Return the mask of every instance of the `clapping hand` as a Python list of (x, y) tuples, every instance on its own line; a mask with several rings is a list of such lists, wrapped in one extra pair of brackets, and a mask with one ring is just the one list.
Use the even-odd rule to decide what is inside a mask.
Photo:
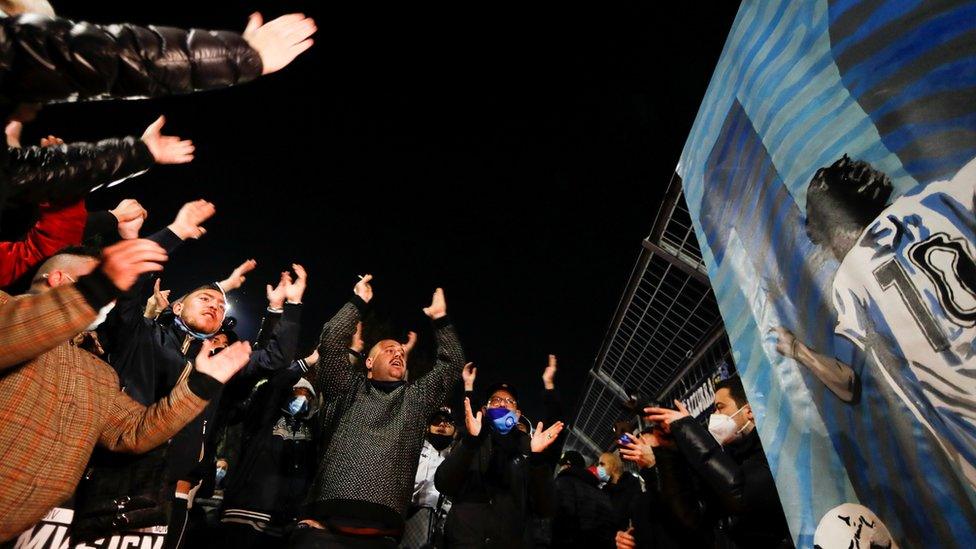
[(543, 432), (543, 423), (539, 421), (531, 438), (531, 451), (534, 453), (542, 452), (554, 442), (565, 425), (560, 421), (558, 421)]
[(204, 222), (215, 214), (215, 205), (205, 200), (201, 199), (184, 204), (178, 213), (175, 220), (168, 228), (181, 239), (185, 240), (189, 238), (198, 239), (206, 233), (206, 229), (202, 225)]
[(165, 122), (165, 117), (161, 116), (147, 127), (141, 138), (157, 164), (181, 164), (191, 162), (194, 158), (193, 154), (195, 149), (191, 141), (174, 136), (165, 136), (160, 133)]
[(153, 294), (148, 298), (146, 308), (143, 315), (147, 318), (154, 319), (169, 306), (168, 296), (171, 290), (160, 290), (161, 279), (157, 278), (154, 283)]
[(148, 215), (148, 213), (136, 199), (123, 199), (115, 209), (109, 211), (117, 220), (118, 232), (121, 238), (125, 240), (138, 238), (140, 229)]
[(211, 355), (216, 346), (211, 340), (204, 340), (194, 363), (196, 370), (212, 377), (221, 383), (225, 383), (247, 364), (251, 353), (251, 348), (248, 342), (237, 342), (225, 348), (220, 352), (212, 356)]
[(246, 280), (246, 274), (252, 271), (256, 268), (257, 264), (255, 259), (248, 259), (234, 269), (228, 277), (218, 283), (221, 288), (224, 292), (229, 292), (240, 288)]
[(285, 298), (288, 303), (300, 304), (307, 284), (307, 273), (303, 266), (297, 263), (291, 265), (296, 274), (296, 278), (292, 282), (290, 275), (286, 278), (287, 283), (285, 287)]
[(480, 434), (482, 426), (483, 412), (479, 410), (477, 414), (473, 414), (470, 399), (466, 397), (464, 400), (465, 418), (465, 424), (468, 434), (475, 437)]
[(310, 38), (317, 30), (313, 20), (299, 13), (284, 15), (265, 24), (260, 13), (255, 12), (250, 17), (242, 36), (248, 43), (260, 55), (264, 75), (275, 72), (283, 68), (293, 61), (296, 57), (312, 46), (314, 40)]
[(434, 320), (444, 317), (447, 313), (447, 307), (443, 289), (438, 287), (433, 294), (431, 305), (423, 309), (423, 312), (429, 317)]
[(463, 366), (462, 377), (464, 385), (464, 390), (468, 393), (473, 391), (477, 373), (477, 369), (471, 361)]
[(555, 390), (554, 379), (557, 369), (557, 359), (555, 355), (551, 354), (548, 357), (548, 364), (543, 373), (542, 378), (545, 390)]
[(368, 303), (373, 297), (373, 290), (370, 283), (373, 277), (371, 274), (367, 274), (361, 277), (354, 287), (354, 294), (361, 298), (364, 302)]

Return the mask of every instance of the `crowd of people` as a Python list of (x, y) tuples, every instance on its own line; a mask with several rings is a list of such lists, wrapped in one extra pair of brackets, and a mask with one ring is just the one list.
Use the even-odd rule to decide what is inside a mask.
[[(436, 353), (430, 371), (414, 379), (407, 364), (417, 336), (364, 338), (364, 320), (373, 298), (373, 276), (360, 275), (346, 301), (322, 328), (319, 340), (307, 357), (299, 352), (303, 297), (310, 273), (295, 263), (266, 288), (267, 308), (253, 342), (240, 339), (226, 296), (240, 288), (257, 263), (247, 259), (221, 281), (178, 281), (190, 290), (176, 297), (161, 280), (164, 267), (187, 240), (202, 238), (217, 206), (204, 200), (187, 201), (164, 229), (142, 236), (147, 210), (136, 200), (124, 199), (113, 210), (88, 212), (84, 198), (90, 191), (142, 173), (156, 164), (179, 164), (194, 160), (193, 142), (163, 133), (164, 117), (154, 121), (141, 136), (71, 144), (49, 135), (37, 146), (21, 143), (21, 129), (46, 102), (158, 96), (238, 85), (284, 68), (311, 45), (316, 23), (299, 13), (266, 22), (255, 13), (242, 33), (83, 23), (59, 19), (45, 1), (4, 0), (0, 22), (0, 98), (8, 124), (0, 161), (0, 211), (28, 224), (2, 227), (0, 254), (0, 360), (0, 546), (41, 546), (31, 539), (34, 526), (57, 509), (70, 510), (69, 538), (59, 539), (60, 547), (619, 547), (788, 547), (790, 536), (741, 384), (735, 378), (719, 384), (707, 429), (676, 402), (678, 408), (649, 407), (644, 411), (647, 428), (624, 436), (599, 457), (563, 450), (566, 414), (556, 389), (556, 356), (542, 370), (542, 420), (533, 424), (522, 412), (523, 397), (512, 383), (495, 383), (476, 393), (477, 368), (466, 360), (459, 334), (449, 317), (445, 292), (438, 287), (423, 311), (432, 324)], [(463, 401), (449, 402), (457, 384), (463, 384)]]

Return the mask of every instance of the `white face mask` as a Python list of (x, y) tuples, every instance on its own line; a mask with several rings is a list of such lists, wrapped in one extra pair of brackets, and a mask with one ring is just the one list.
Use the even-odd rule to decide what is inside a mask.
[(93, 331), (101, 324), (105, 321), (109, 313), (111, 312), (115, 305), (115, 300), (100, 309), (95, 319), (84, 331)]
[(737, 428), (733, 418), (746, 408), (741, 407), (731, 416), (724, 414), (716, 413), (712, 414), (709, 418), (708, 430), (719, 443), (723, 445), (730, 442), (739, 436), (744, 429), (751, 423), (747, 422), (742, 428)]

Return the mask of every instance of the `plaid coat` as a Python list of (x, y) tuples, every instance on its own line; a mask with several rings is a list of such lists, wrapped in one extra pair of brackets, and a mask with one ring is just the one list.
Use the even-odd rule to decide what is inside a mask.
[(110, 366), (67, 341), (94, 320), (96, 312), (74, 285), (63, 285), (42, 293), (14, 298), (0, 290), (0, 542), (11, 539), (40, 519), (51, 508), (70, 496), (80, 479), (96, 443), (119, 452), (144, 452), (164, 442), (198, 414), (208, 404), (199, 394), (209, 395), (221, 385), (214, 379), (195, 371), (166, 397), (146, 408), (121, 392), (117, 375)]

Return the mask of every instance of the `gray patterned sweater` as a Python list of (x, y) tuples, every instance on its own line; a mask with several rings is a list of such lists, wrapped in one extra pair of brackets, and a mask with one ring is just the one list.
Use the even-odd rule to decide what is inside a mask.
[(324, 326), (319, 346), (319, 363), (310, 373), (316, 392), (324, 397), (324, 405), (320, 411), (321, 437), (318, 446), (321, 456), (307, 502), (306, 516), (330, 524), (400, 530), (411, 499), (414, 478), (428, 418), (445, 399), (463, 369), (464, 356), (456, 331), (447, 316), (434, 321), (437, 350), (436, 364), (431, 372), (388, 393), (373, 387), (361, 369), (350, 365), (347, 355), (348, 344), (366, 306), (365, 302), (355, 296)]

